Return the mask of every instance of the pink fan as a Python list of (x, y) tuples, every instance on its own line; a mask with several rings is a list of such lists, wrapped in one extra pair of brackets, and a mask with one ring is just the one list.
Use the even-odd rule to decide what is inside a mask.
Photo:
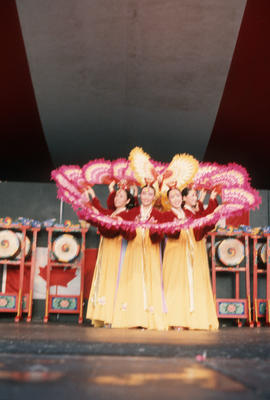
[[(109, 183), (113, 180), (120, 182), (124, 180), (130, 184), (138, 184), (133, 171), (130, 166), (130, 162), (122, 157), (112, 162), (102, 159), (91, 161), (81, 169), (78, 165), (63, 166), (53, 171), (51, 175), (55, 181), (58, 189), (57, 193), (58, 197), (71, 204), (81, 218), (85, 218), (97, 226), (105, 226), (109, 229), (112, 227), (118, 227), (125, 231), (133, 230), (140, 226), (153, 229), (162, 233), (172, 233), (179, 229), (193, 228), (216, 223), (221, 218), (240, 214), (247, 210), (253, 209), (259, 206), (261, 200), (257, 191), (250, 186), (248, 173), (244, 168), (234, 163), (226, 165), (222, 165), (207, 163), (201, 163), (198, 171), (193, 180), (194, 187), (198, 189), (203, 188), (207, 189), (222, 188), (222, 203), (210, 214), (204, 217), (186, 220), (185, 222), (178, 222), (156, 223), (152, 225), (151, 222), (143, 222), (119, 220), (103, 214), (91, 207), (85, 188), (90, 185)], [(171, 177), (172, 171), (168, 170), (168, 165), (151, 160), (146, 154), (149, 175), (156, 179), (160, 177), (167, 180)], [(140, 170), (142, 162), (138, 162), (135, 167)]]
[(236, 187), (244, 187), (248, 185), (249, 180), (249, 176), (245, 168), (237, 164), (233, 163), (227, 165), (222, 165), (206, 163), (201, 163), (199, 170), (195, 177), (194, 182), (194, 187), (197, 189), (204, 188), (210, 190), (217, 187), (227, 188)]
[(200, 163), (198, 171), (195, 176), (193, 181), (194, 183), (193, 185), (195, 189), (201, 189), (203, 188), (208, 189), (212, 189), (211, 177), (220, 170), (220, 166), (217, 164), (213, 163)]
[(248, 177), (246, 170), (245, 172), (244, 172), (236, 167), (236, 163), (235, 166), (230, 166), (221, 168), (220, 170), (215, 173), (210, 177), (210, 181), (212, 185), (212, 187), (218, 186), (227, 187), (225, 188), (236, 187), (244, 187), (247, 185), (248, 181), (247, 177)]
[(128, 166), (128, 160), (127, 160), (123, 158), (120, 158), (112, 162), (112, 175), (113, 179), (117, 181), (117, 182), (121, 180), (126, 179), (125, 172)]
[(83, 166), (82, 171), (82, 175), (85, 181), (89, 183), (90, 185), (101, 184), (108, 184), (113, 180), (112, 177), (112, 169), (111, 162), (107, 160), (101, 159), (97, 159), (87, 163), (87, 164)]
[(75, 182), (82, 178), (82, 172), (80, 167), (76, 165), (67, 165), (69, 166), (63, 165), (57, 170), (60, 172), (68, 178), (71, 182)]
[(64, 174), (59, 171), (62, 168), (52, 171), (51, 175), (52, 179), (54, 179), (57, 185), (58, 189), (58, 196), (67, 202), (72, 205), (78, 206), (82, 205), (85, 200), (86, 200), (84, 196), (75, 184), (67, 178)]
[(224, 188), (222, 191), (222, 199), (223, 203), (234, 204), (238, 204), (243, 205), (244, 208), (248, 210), (250, 209), (254, 209), (259, 206), (260, 202), (261, 204), (261, 199), (256, 190), (250, 187), (247, 189), (245, 189), (238, 187), (234, 188), (229, 188), (231, 189)]
[(63, 166), (59, 168), (59, 172), (60, 172), (71, 182), (77, 187), (80, 192), (83, 192), (89, 185), (89, 183), (85, 181), (83, 177), (81, 168), (78, 166), (71, 165), (69, 166)]

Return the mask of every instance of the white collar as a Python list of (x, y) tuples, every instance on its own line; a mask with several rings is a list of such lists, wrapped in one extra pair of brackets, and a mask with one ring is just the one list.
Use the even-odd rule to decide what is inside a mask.
[(147, 207), (145, 207), (141, 205), (140, 208), (140, 218), (143, 222), (144, 221), (148, 220), (152, 211), (153, 206), (151, 205)]

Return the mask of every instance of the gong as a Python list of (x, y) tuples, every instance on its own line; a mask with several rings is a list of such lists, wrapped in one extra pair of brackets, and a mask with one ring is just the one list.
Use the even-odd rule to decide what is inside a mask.
[(20, 241), (16, 234), (16, 233), (11, 230), (3, 230), (1, 231), (0, 232), (0, 258), (11, 258), (15, 256), (18, 252), (20, 248)]
[(229, 238), (221, 241), (217, 247), (217, 251), (218, 259), (226, 266), (235, 266), (240, 264), (243, 260), (245, 255), (244, 248), (244, 244), (239, 240), (235, 238)]
[(70, 234), (63, 234), (54, 240), (53, 245), (53, 253), (56, 259), (60, 262), (72, 262), (79, 255), (80, 249), (80, 245), (77, 239), (77, 238)]

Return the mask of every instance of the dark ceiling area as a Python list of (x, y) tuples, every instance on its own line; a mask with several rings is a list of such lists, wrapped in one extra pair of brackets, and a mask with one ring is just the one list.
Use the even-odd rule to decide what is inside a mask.
[(177, 153), (191, 153), (200, 160), (222, 163), (236, 162), (246, 167), (252, 179), (252, 185), (259, 189), (270, 189), (268, 170), (270, 119), (270, 55), (268, 48), (270, 33), (270, 2), (266, 0), (203, 0), (162, 1), (158, 0), (57, 0), (2, 0), (0, 4), (0, 46), (1, 50), (0, 81), (1, 85), (0, 124), (2, 147), (0, 180), (4, 181), (49, 182), (52, 168), (65, 164), (82, 165), (91, 159), (103, 157), (107, 159), (126, 157), (134, 146), (140, 146), (156, 160), (167, 162)]

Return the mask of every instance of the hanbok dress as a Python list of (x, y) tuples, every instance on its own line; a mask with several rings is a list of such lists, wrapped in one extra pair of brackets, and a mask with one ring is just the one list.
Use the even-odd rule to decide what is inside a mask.
[[(169, 327), (182, 327), (192, 329), (213, 330), (218, 329), (218, 322), (214, 300), (210, 280), (208, 260), (206, 250), (205, 238), (204, 237), (211, 227), (202, 227), (204, 228), (184, 229), (167, 238), (164, 255), (163, 264), (163, 277), (166, 301), (168, 310), (167, 319)], [(187, 218), (194, 218), (212, 212), (215, 206), (211, 203), (205, 211), (200, 205), (199, 210), (196, 214), (186, 208), (177, 215), (171, 211), (164, 216), (167, 220), (171, 220), (183, 217), (183, 211)]]
[[(112, 322), (116, 295), (121, 272), (121, 268), (123, 261), (127, 244), (126, 240), (121, 235), (118, 229), (112, 228), (108, 229), (98, 224), (98, 228), (100, 235), (100, 240), (97, 258), (87, 308), (86, 318), (92, 320), (92, 324), (96, 327), (100, 327), (106, 325), (110, 325)], [(95, 197), (92, 201), (93, 206), (105, 215), (118, 216), (122, 217), (125, 212), (125, 208), (119, 211), (120, 212), (104, 209), (101, 205), (98, 199)]]
[[(112, 327), (121, 328), (141, 328), (159, 330), (167, 330), (166, 311), (167, 311), (165, 302), (162, 278), (162, 264), (160, 243), (156, 241), (156, 234), (150, 231), (139, 227), (130, 234), (117, 293), (113, 318)], [(154, 208), (149, 208), (146, 213), (144, 208), (141, 206), (128, 211), (123, 218), (133, 221), (150, 221), (154, 219), (158, 219), (160, 212)]]

